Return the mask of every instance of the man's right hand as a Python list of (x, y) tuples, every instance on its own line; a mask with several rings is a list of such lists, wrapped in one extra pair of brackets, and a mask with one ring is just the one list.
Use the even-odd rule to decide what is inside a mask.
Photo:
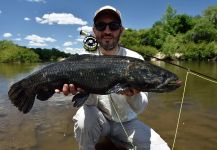
[(56, 94), (57, 93), (60, 93), (62, 91), (65, 96), (69, 95), (70, 94), (76, 95), (75, 94), (78, 92), (83, 90), (80, 89), (75, 87), (74, 84), (64, 84), (62, 90), (59, 89), (55, 89)]

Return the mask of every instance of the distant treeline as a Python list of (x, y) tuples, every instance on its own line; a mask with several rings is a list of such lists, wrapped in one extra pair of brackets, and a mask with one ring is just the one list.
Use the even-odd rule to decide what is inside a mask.
[(139, 30), (127, 29), (121, 39), (121, 43), (126, 47), (130, 48), (137, 51), (142, 54), (156, 55), (157, 53), (161, 52), (162, 55), (165, 55), (165, 58), (177, 59), (194, 60), (199, 60), (210, 59), (217, 60), (217, 6), (210, 6), (204, 11), (202, 16), (190, 16), (186, 14), (176, 14), (176, 10), (169, 5), (168, 6), (165, 13), (159, 21), (156, 21), (150, 29), (143, 29)]
[[(164, 14), (160, 20), (155, 22), (151, 28), (147, 29), (136, 30), (132, 29), (127, 29), (124, 33), (120, 40), (122, 45), (133, 50), (137, 51), (145, 57), (147, 54), (153, 56), (157, 54), (166, 58), (172, 59), (195, 60), (206, 60), (208, 59), (217, 60), (217, 6), (210, 6), (205, 10), (201, 16), (190, 16), (186, 14), (177, 14), (175, 9), (168, 5), (168, 6)], [(10, 41), (3, 40), (5, 41), (0, 41), (0, 62), (28, 62), (51, 61), (55, 61), (61, 58), (65, 58), (70, 56), (70, 55), (53, 48), (54, 49), (29, 48), (17, 45)]]
[(56, 49), (49, 49), (33, 48), (29, 48), (21, 46), (15, 44), (11, 41), (3, 40), (4, 41), (0, 41), (0, 62), (8, 63), (10, 62), (27, 63), (38, 62), (53, 61), (57, 61), (58, 59), (65, 58), (69, 57), (71, 54), (65, 53)]
[(70, 53), (66, 53), (57, 49), (53, 48), (52, 49), (48, 49), (34, 48), (36, 49), (32, 48), (30, 49), (32, 50), (37, 54), (39, 55), (39, 59), (43, 61), (57, 61), (57, 60), (62, 58), (66, 58), (68, 57), (72, 55)]

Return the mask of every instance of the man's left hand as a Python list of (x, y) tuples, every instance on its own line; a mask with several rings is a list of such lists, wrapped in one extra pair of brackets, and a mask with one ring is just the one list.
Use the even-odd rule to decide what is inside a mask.
[(141, 91), (137, 89), (130, 88), (126, 90), (125, 90), (119, 93), (126, 96), (133, 96), (139, 93), (140, 91), (141, 93)]

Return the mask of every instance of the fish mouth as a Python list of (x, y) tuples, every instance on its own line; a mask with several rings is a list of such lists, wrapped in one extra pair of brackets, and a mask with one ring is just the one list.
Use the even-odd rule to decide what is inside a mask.
[(166, 80), (168, 81), (164, 82), (164, 84), (159, 85), (157, 88), (158, 92), (168, 92), (173, 91), (180, 87), (182, 82), (181, 80)]
[(182, 81), (180, 80), (174, 80), (176, 81), (171, 81), (166, 85), (169, 87), (176, 87), (177, 88), (181, 86)]

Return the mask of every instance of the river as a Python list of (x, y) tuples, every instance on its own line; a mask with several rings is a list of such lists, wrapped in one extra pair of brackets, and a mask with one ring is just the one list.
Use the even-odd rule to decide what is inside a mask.
[[(0, 64), (0, 149), (3, 150), (22, 150), (28, 149), (33, 150), (56, 150), (60, 149), (67, 150), (78, 150), (78, 145), (73, 137), (74, 133), (73, 128), (72, 116), (75, 114), (76, 110), (72, 105), (71, 100), (72, 96), (68, 96), (66, 97), (61, 94), (56, 94), (47, 101), (36, 101), (30, 113), (24, 115), (17, 110), (8, 99), (7, 92), (11, 84), (43, 66), (45, 64)], [(189, 74), (186, 89), (181, 117), (179, 123), (179, 127), (175, 144), (175, 150), (216, 150), (217, 146), (217, 84), (211, 82), (193, 75)], [(184, 82), (186, 75), (186, 71), (177, 67), (157, 61), (155, 64), (172, 71), (178, 75), (183, 82), (183, 86), (174, 92), (157, 94), (153, 93), (149, 93), (149, 104), (146, 110), (138, 117), (144, 122), (150, 126), (159, 133), (164, 140), (172, 147), (176, 128), (179, 110), (183, 93)], [(187, 67), (215, 78), (217, 78), (217, 62), (175, 62), (178, 64)]]

